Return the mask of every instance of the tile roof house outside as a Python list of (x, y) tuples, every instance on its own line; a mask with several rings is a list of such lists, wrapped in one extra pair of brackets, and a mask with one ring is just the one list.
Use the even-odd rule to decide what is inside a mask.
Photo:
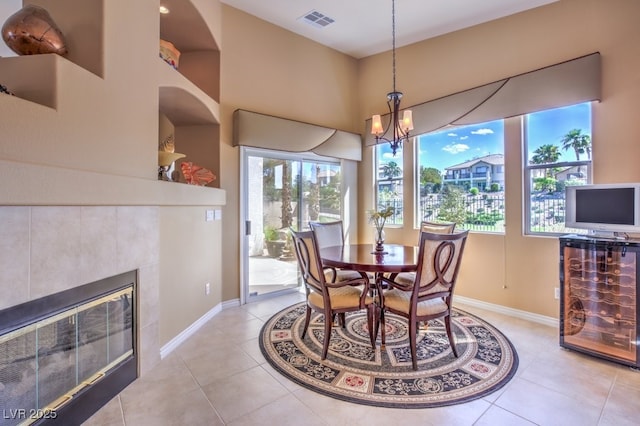
[(490, 189), (492, 184), (498, 184), (500, 189), (504, 189), (505, 178), (504, 169), (504, 154), (491, 154), (445, 168), (445, 172), (443, 176), (443, 183), (448, 184), (463, 185), (468, 188), (475, 187), (481, 190), (486, 190)]

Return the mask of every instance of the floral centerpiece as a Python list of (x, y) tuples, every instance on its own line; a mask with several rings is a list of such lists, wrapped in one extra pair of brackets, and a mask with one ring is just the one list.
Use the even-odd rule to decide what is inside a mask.
[(393, 207), (389, 206), (381, 210), (369, 210), (369, 221), (375, 226), (376, 230), (375, 238), (376, 244), (376, 251), (384, 251), (383, 243), (384, 245), (384, 226), (388, 218), (394, 215), (395, 211)]

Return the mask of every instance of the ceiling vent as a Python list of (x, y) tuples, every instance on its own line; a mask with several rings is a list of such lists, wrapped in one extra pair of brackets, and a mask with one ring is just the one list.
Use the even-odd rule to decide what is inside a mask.
[(323, 28), (335, 22), (335, 20), (315, 10), (312, 10), (298, 19), (311, 25), (319, 28)]

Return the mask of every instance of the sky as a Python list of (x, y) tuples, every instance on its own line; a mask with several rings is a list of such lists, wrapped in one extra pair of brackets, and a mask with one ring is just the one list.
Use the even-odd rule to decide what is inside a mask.
[[(443, 172), (445, 168), (487, 155), (503, 153), (504, 128), (502, 119), (491, 122), (455, 128), (420, 136), (418, 145), (420, 164), (425, 164), (429, 167), (434, 167)], [(577, 105), (534, 113), (526, 116), (527, 126), (528, 153), (530, 158), (534, 150), (545, 144), (554, 144), (558, 146), (561, 154), (559, 161), (576, 161), (574, 150), (562, 150), (560, 141), (564, 135), (573, 129), (581, 129), (583, 133), (590, 135), (591, 108), (589, 103)], [(393, 161), (402, 166), (402, 158), (400, 151), (394, 158), (387, 143), (379, 146), (383, 162)], [(581, 160), (587, 160), (586, 156), (582, 156)]]

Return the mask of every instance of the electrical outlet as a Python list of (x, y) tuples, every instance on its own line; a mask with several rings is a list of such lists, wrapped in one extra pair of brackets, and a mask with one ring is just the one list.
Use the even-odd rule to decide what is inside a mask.
[(210, 284), (208, 281), (205, 285), (205, 295), (209, 295), (210, 293)]
[(554, 287), (554, 295), (555, 299), (559, 299), (560, 297), (560, 290), (557, 286), (555, 289)]

